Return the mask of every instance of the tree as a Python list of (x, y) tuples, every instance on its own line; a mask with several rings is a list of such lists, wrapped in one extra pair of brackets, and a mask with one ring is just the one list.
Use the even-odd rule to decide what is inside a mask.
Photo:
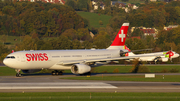
[(72, 29), (69, 29), (63, 32), (61, 35), (68, 37), (68, 39), (73, 40), (78, 39), (77, 31), (71, 28)]
[(125, 21), (126, 23), (126, 18), (123, 16), (116, 16), (112, 17), (109, 21), (109, 25), (115, 30), (113, 31), (119, 30), (119, 29), (122, 25)]
[(93, 45), (92, 43), (86, 40), (82, 43), (82, 48), (87, 49), (91, 49)]
[(88, 1), (90, 0), (78, 0), (77, 5), (78, 10), (83, 10), (83, 8), (89, 10), (88, 7)]
[(3, 59), (7, 56), (10, 51), (5, 45), (0, 45), (0, 63), (2, 63)]
[[(145, 49), (146, 49), (145, 43), (140, 39), (134, 38), (132, 39), (126, 39), (126, 42), (125, 43), (128, 48), (132, 50)], [(138, 52), (136, 53), (140, 53), (142, 52)]]
[(146, 42), (147, 49), (148, 48), (155, 48), (156, 46), (154, 38), (152, 35), (148, 35), (148, 37), (147, 35), (144, 41), (145, 42)]
[(77, 5), (75, 1), (76, 0), (67, 0), (65, 4), (66, 5), (67, 5), (73, 8), (73, 9), (77, 9)]
[(81, 49), (81, 45), (80, 41), (76, 39), (77, 40), (73, 40), (72, 43), (72, 49)]
[(96, 35), (95, 36), (93, 40), (94, 45), (96, 45), (96, 48), (101, 49), (108, 48), (106, 47), (110, 46), (111, 42), (110, 36), (106, 33), (108, 32), (102, 31), (101, 31)]
[(21, 43), (17, 45), (16, 51), (23, 50), (37, 50), (37, 43), (36, 45), (35, 40), (33, 40), (31, 36), (28, 35), (24, 36), (23, 41), (22, 43), (21, 41)]
[(6, 35), (2, 35), (1, 38), (1, 40), (4, 46), (4, 42), (5, 43), (7, 39)]
[(103, 23), (100, 19), (99, 21), (99, 25), (101, 25), (102, 27)]
[(72, 41), (69, 40), (68, 37), (67, 37), (63, 35), (61, 35), (58, 39), (54, 40), (53, 39), (51, 43), (53, 47), (53, 49), (72, 49)]
[(149, 0), (145, 0), (145, 4), (148, 4), (149, 2)]
[(135, 28), (133, 32), (132, 31), (131, 36), (141, 36), (139, 37), (144, 38), (144, 34), (139, 28)]
[(110, 7), (111, 3), (111, 0), (105, 0), (105, 2), (104, 2), (106, 6), (106, 7)]
[(92, 39), (89, 33), (89, 30), (86, 28), (81, 28), (77, 30), (78, 40), (81, 40), (86, 41), (84, 40), (92, 41)]

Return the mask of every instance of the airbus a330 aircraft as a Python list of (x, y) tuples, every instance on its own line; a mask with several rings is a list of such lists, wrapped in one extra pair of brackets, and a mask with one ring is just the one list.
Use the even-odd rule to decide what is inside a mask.
[[(129, 23), (123, 23), (123, 24), (112, 44), (107, 49), (87, 50), (44, 50), (24, 51), (20, 51), (14, 52), (8, 55), (7, 56), (3, 61), (4, 64), (9, 67), (15, 69), (17, 73), (16, 75), (17, 77), (21, 76), (20, 72), (22, 69), (22, 72), (27, 73), (33, 73), (39, 71), (43, 69), (46, 69), (55, 70), (51, 73), (57, 75), (62, 73), (63, 70), (70, 70), (74, 74), (82, 74), (90, 72), (91, 68), (90, 65), (101, 61), (107, 61), (125, 59), (129, 59), (138, 58), (139, 56), (137, 55), (135, 56), (121, 57), (120, 53), (121, 54), (124, 52), (128, 52), (127, 50), (123, 49), (125, 42), (128, 29), (129, 25)], [(155, 55), (150, 55), (153, 56)]]
[[(149, 62), (154, 61), (156, 64), (156, 60), (157, 61), (167, 62), (169, 58), (170, 59), (179, 57), (179, 54), (173, 51), (164, 51), (162, 52), (149, 53), (141, 54), (137, 54), (138, 56), (141, 55), (143, 56), (148, 55), (163, 54), (165, 55), (160, 56), (156, 56), (152, 57), (154, 56), (148, 57), (149, 56), (145, 57), (139, 57), (138, 60), (141, 61)], [(137, 55), (132, 52), (130, 52), (131, 51), (125, 44), (124, 49), (128, 50), (129, 52), (125, 54), (125, 56), (135, 56)], [(132, 61), (132, 59), (128, 59), (130, 60), (126, 60), (128, 61)]]

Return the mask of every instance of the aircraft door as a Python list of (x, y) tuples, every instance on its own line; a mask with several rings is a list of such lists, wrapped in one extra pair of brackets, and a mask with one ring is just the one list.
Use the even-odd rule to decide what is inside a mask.
[(20, 61), (20, 57), (18, 56), (17, 55), (17, 60)]
[(21, 62), (25, 62), (25, 58), (26, 60), (25, 56), (26, 55), (21, 55)]

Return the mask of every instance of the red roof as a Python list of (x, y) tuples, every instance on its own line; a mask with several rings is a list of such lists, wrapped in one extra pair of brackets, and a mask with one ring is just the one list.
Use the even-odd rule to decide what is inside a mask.
[(172, 29), (173, 28), (167, 28), (166, 30), (168, 31)]
[(144, 32), (142, 33), (155, 33), (155, 30), (153, 29), (139, 29)]

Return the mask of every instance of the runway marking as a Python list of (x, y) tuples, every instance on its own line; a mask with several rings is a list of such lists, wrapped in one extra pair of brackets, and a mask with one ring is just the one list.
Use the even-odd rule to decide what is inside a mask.
[(101, 82), (92, 82), (94, 83), (88, 82), (77, 82), (79, 83), (75, 82), (76, 83), (72, 82), (62, 82), (64, 83), (58, 82), (60, 83), (0, 83), (0, 87), (1, 91), (3, 89), (74, 89), (79, 88), (77, 89), (83, 88), (81, 89), (86, 89), (101, 88), (101, 89), (108, 88), (117, 88), (119, 87), (113, 86), (113, 85)]

